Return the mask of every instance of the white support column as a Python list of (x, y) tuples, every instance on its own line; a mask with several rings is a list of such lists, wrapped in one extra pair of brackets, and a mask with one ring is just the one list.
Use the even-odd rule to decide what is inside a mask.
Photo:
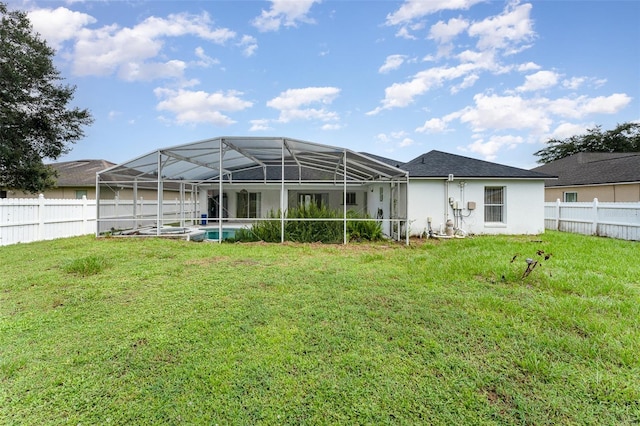
[(347, 243), (347, 152), (345, 149), (343, 152), (343, 244), (346, 245)]
[(223, 236), (223, 228), (222, 224), (223, 214), (223, 183), (222, 179), (223, 165), (223, 141), (222, 137), (219, 141), (219, 156), (218, 160), (219, 166), (218, 191), (218, 243), (221, 243)]
[(97, 238), (99, 236), (100, 224), (100, 192), (99, 179), (99, 175), (100, 174), (96, 173), (96, 229), (95, 234)]
[(161, 235), (161, 230), (163, 218), (163, 193), (162, 170), (162, 155), (160, 151), (158, 151), (157, 168), (157, 204), (156, 233), (157, 237)]
[(281, 142), (281, 178), (280, 201), (280, 209), (281, 231), (281, 243), (284, 243), (285, 235), (285, 217), (284, 194), (285, 188), (284, 183), (285, 179), (284, 172), (285, 174), (284, 160), (285, 154), (284, 156), (284, 151), (285, 143), (283, 139)]
[(185, 208), (185, 186), (184, 182), (180, 182), (180, 207), (179, 205), (180, 210), (179, 214), (180, 220), (180, 226), (183, 227), (185, 226), (185, 216), (184, 212)]
[(138, 229), (138, 212), (137, 208), (138, 200), (137, 201), (138, 195), (138, 186), (137, 177), (134, 178), (133, 187), (132, 199), (133, 203), (133, 229)]
[(405, 184), (405, 210), (406, 232), (406, 243), (407, 247), (410, 243), (409, 234), (409, 182), (409, 177), (407, 174)]

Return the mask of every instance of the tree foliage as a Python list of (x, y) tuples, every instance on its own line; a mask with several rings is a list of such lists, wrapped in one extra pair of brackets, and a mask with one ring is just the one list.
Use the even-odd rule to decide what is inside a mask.
[(539, 157), (538, 162), (544, 164), (581, 152), (640, 152), (640, 123), (626, 122), (628, 123), (619, 124), (612, 130), (602, 131), (601, 126), (597, 126), (592, 129), (587, 129), (587, 133), (582, 135), (576, 135), (562, 140), (556, 139), (551, 139), (546, 142), (547, 146), (534, 154)]
[(42, 191), (55, 185), (55, 172), (43, 163), (44, 158), (53, 160), (70, 151), (70, 145), (85, 135), (82, 127), (91, 123), (92, 119), (88, 110), (68, 106), (73, 98), (76, 87), (62, 84), (63, 79), (53, 64), (54, 50), (34, 32), (26, 14), (21, 11), (9, 11), (5, 3), (0, 3), (0, 187), (34, 193)]

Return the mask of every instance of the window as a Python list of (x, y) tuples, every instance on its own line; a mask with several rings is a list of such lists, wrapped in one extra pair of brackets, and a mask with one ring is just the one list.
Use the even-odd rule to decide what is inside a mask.
[(87, 197), (88, 193), (87, 194), (87, 190), (76, 190), (75, 193), (75, 198), (77, 199), (81, 199), (84, 197), (82, 196)]
[(357, 204), (356, 199), (356, 193), (354, 192), (347, 192), (346, 195), (346, 204), (349, 205), (355, 205)]
[(504, 211), (505, 189), (504, 187), (485, 187), (484, 204), (484, 222), (504, 223)]
[(563, 195), (563, 201), (566, 202), (577, 202), (577, 192), (564, 192)]
[(237, 193), (237, 218), (256, 218), (260, 217), (261, 205), (261, 193), (251, 193), (246, 190), (243, 190)]
[(312, 204), (321, 209), (323, 205), (327, 205), (328, 198), (328, 194), (324, 193), (298, 193), (298, 204), (307, 208)]
[(0, 190), (0, 199), (7, 198), (7, 191), (5, 190)]

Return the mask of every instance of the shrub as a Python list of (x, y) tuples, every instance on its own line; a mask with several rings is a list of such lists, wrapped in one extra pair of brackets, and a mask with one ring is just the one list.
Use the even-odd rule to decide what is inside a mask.
[[(287, 211), (285, 225), (284, 237), (286, 241), (310, 243), (314, 242), (333, 243), (339, 243), (343, 241), (343, 230), (342, 211), (338, 210), (332, 210), (323, 205), (319, 207), (312, 204), (307, 206), (300, 205)], [(281, 242), (281, 210), (275, 211), (271, 210), (268, 215), (268, 220), (259, 221), (249, 229), (240, 230), (236, 232), (234, 240), (247, 242), (252, 241)], [(382, 231), (380, 223), (374, 220), (347, 221), (347, 232), (349, 240), (378, 240), (382, 238)], [(346, 213), (348, 219), (369, 219), (369, 215), (363, 215), (350, 211)], [(309, 220), (297, 220), (299, 219), (311, 219)]]

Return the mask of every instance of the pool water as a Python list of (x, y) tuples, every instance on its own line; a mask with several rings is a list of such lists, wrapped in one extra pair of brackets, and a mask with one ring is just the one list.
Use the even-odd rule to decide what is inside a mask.
[[(213, 229), (205, 229), (206, 232), (205, 239), (212, 240), (219, 240), (219, 230), (220, 229), (217, 228)], [(236, 229), (224, 229), (223, 227), (222, 232), (222, 240), (233, 238), (235, 235)]]

